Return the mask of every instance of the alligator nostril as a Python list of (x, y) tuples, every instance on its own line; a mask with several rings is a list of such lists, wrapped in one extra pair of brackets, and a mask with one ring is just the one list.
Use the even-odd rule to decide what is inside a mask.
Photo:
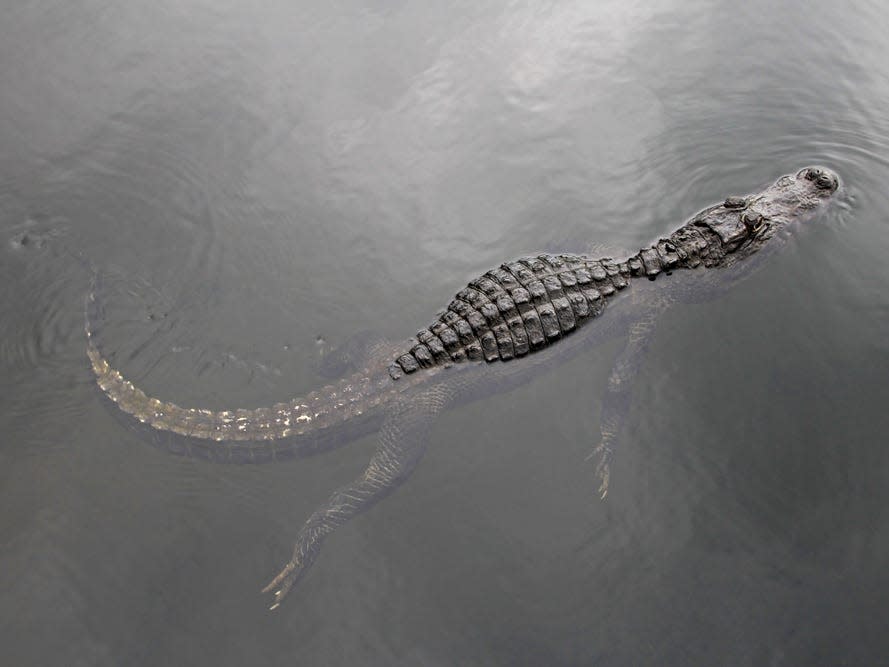
[(822, 173), (817, 178), (815, 182), (817, 186), (823, 189), (834, 188), (834, 182), (833, 178), (826, 174)]

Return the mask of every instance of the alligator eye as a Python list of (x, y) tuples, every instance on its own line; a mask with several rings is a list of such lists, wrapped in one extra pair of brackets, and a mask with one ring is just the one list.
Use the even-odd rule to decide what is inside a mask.
[(820, 168), (810, 168), (806, 170), (805, 178), (808, 180), (813, 181), (825, 175)]
[(741, 221), (745, 226), (749, 235), (754, 235), (760, 231), (764, 227), (765, 219), (763, 215), (758, 213), (754, 213), (747, 211), (741, 217)]
[(724, 207), (728, 209), (739, 209), (743, 208), (747, 206), (747, 202), (745, 198), (740, 196), (728, 196), (724, 201)]

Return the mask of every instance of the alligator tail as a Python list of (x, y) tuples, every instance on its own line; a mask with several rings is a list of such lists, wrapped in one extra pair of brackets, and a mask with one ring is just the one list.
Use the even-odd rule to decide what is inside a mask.
[[(187, 408), (149, 396), (112, 367), (100, 352), (96, 342), (97, 328), (102, 320), (102, 309), (98, 296), (101, 278), (95, 271), (85, 305), (85, 330), (87, 341), (87, 352), (98, 386), (120, 411), (159, 434), (167, 434), (182, 442), (182, 453), (224, 461), (243, 462), (272, 460), (293, 454), (293, 442), (317, 436), (335, 426), (374, 410), (383, 399), (383, 392), (372, 390), (373, 379), (367, 372), (356, 374), (301, 397), (269, 407), (215, 411), (201, 408)], [(387, 374), (379, 382), (390, 381)], [(260, 450), (267, 455), (260, 457)]]

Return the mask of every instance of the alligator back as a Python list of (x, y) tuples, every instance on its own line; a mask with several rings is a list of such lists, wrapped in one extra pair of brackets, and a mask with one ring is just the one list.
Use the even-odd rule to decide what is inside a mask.
[(561, 254), (523, 258), (500, 266), (473, 280), (455, 296), (446, 309), (409, 344), (409, 349), (389, 366), (390, 377), (397, 380), (418, 370), (468, 361), (506, 361), (532, 353), (554, 343), (603, 311), (607, 297), (628, 286), (629, 264), (615, 264), (609, 259), (596, 260), (586, 256)]

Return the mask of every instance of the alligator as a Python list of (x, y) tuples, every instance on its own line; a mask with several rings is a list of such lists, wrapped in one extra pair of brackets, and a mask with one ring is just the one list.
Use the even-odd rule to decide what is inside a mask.
[(261, 592), (273, 594), (271, 609), (275, 609), (316, 559), (326, 535), (395, 490), (410, 476), (424, 453), (428, 432), (436, 415), (447, 407), (509, 389), (531, 378), (543, 366), (554, 366), (574, 356), (583, 344), (621, 334), (626, 342), (613, 367), (602, 400), (599, 439), (589, 456), (598, 458), (596, 473), (601, 498), (608, 494), (613, 453), (629, 411), (632, 386), (648, 347), (656, 320), (671, 303), (710, 298), (754, 272), (786, 240), (801, 221), (810, 219), (839, 190), (839, 178), (826, 167), (809, 167), (782, 177), (758, 193), (731, 197), (698, 213), (671, 234), (621, 261), (580, 254), (542, 254), (505, 263), (469, 282), (431, 323), (402, 345), (374, 345), (372, 353), (352, 375), (304, 396), (263, 408), (215, 411), (182, 407), (147, 395), (110, 366), (97, 345), (97, 328), (101, 318), (96, 277), (86, 299), (85, 314), (88, 356), (99, 387), (127, 418), (175, 453), (231, 463), (262, 463), (311, 454), (378, 430), (379, 444), (362, 475), (339, 489), (311, 515), (299, 531), (291, 559)]

